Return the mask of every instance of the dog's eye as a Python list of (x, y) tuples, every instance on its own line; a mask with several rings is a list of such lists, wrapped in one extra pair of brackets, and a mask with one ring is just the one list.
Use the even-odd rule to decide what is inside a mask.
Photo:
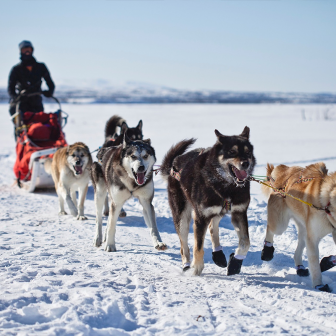
[(133, 159), (135, 159), (138, 158), (134, 155), (131, 155), (132, 160)]
[(81, 154), (81, 157), (84, 157), (84, 154)]
[(76, 155), (74, 154), (72, 154), (72, 157), (76, 157)]
[(228, 154), (231, 156), (233, 156), (237, 154), (236, 151), (232, 150), (228, 151)]
[(142, 157), (145, 159), (147, 159), (148, 158), (148, 154), (146, 154)]

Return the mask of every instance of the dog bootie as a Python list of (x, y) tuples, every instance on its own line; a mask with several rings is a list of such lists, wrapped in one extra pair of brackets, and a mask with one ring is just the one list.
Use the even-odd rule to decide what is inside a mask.
[(317, 289), (321, 291), (331, 293), (332, 291), (330, 287), (329, 288), (328, 284), (324, 285), (319, 285), (315, 286), (315, 289)]
[(126, 217), (127, 215), (126, 211), (122, 208), (119, 214), (119, 217), (122, 218)]
[(217, 251), (213, 252), (212, 253), (212, 258), (215, 264), (220, 267), (224, 268), (227, 267), (227, 261), (225, 255), (222, 250)]
[(320, 265), (321, 272), (322, 272), (326, 271), (335, 266), (336, 266), (336, 256), (332, 255), (331, 256), (325, 257), (321, 260)]
[(190, 263), (185, 263), (183, 266), (183, 272), (184, 272), (190, 269)]
[(261, 254), (261, 260), (268, 261), (272, 260), (274, 255), (274, 250), (275, 250), (272, 244), (266, 241), (265, 240), (265, 244)]
[(243, 261), (242, 259), (237, 259), (234, 257), (234, 253), (233, 252), (230, 256), (228, 265), (227, 270), (227, 275), (232, 275), (239, 274), (240, 272)]
[(309, 276), (309, 270), (307, 269), (302, 265), (298, 265), (296, 268), (296, 272), (298, 276), (303, 277)]

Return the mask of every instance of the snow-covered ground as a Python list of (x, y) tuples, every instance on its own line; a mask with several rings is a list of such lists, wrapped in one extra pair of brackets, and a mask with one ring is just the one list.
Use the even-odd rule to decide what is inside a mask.
[[(30, 194), (14, 186), (12, 168), (15, 158), (14, 142), (11, 122), (8, 118), (7, 105), (0, 105), (0, 166), (0, 335), (261, 335), (278, 335), (284, 333), (292, 335), (336, 335), (336, 269), (323, 273), (323, 281), (333, 289), (333, 293), (324, 293), (311, 289), (310, 278), (299, 278), (295, 273), (293, 258), (297, 236), (295, 227), (292, 223), (286, 233), (275, 240), (276, 254), (269, 264), (260, 260), (266, 225), (266, 203), (258, 184), (252, 184), (252, 200), (248, 213), (251, 247), (239, 275), (228, 277), (225, 270), (214, 265), (211, 258), (211, 241), (208, 233), (205, 242), (205, 267), (201, 277), (193, 277), (190, 273), (182, 274), (178, 238), (175, 232), (167, 200), (166, 187), (159, 175), (155, 177), (155, 194), (154, 203), (159, 231), (169, 250), (162, 252), (154, 250), (137, 201), (132, 199), (125, 206), (128, 216), (118, 221), (116, 239), (118, 252), (109, 253), (92, 245), (95, 223), (95, 211), (91, 186), (84, 207), (89, 220), (80, 223), (69, 216), (58, 217), (57, 196), (53, 190)], [(156, 151), (158, 165), (170, 146), (183, 138), (198, 137), (195, 147), (210, 146), (215, 142), (214, 128), (227, 135), (239, 134), (247, 124), (251, 129), (251, 138), (258, 163), (254, 174), (264, 175), (266, 162), (304, 165), (321, 160), (325, 161), (330, 171), (336, 170), (336, 143), (335, 120), (324, 120), (325, 111), (332, 107), (324, 105), (64, 105), (63, 109), (69, 113), (69, 123), (65, 130), (68, 142), (83, 141), (93, 150), (102, 144), (104, 124), (111, 115), (118, 114), (126, 118), (130, 126), (135, 126), (141, 118), (144, 124), (143, 132), (146, 138), (150, 138)], [(226, 257), (237, 247), (237, 238), (228, 216), (220, 222), (220, 236)], [(321, 257), (336, 253), (332, 238), (328, 235), (320, 244)], [(56, 110), (56, 106), (47, 106), (46, 111)], [(193, 239), (190, 233), (189, 242), (192, 247)]]

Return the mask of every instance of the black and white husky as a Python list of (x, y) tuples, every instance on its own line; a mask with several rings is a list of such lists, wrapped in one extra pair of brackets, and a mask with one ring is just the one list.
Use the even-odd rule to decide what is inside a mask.
[[(190, 268), (190, 254), (188, 244), (188, 235), (191, 218), (193, 213), (194, 225), (193, 223), (194, 233), (193, 266), (195, 275), (200, 275), (204, 267), (204, 252), (203, 247), (206, 231), (209, 226), (213, 249), (212, 259), (220, 267), (227, 267), (227, 275), (239, 274), (241, 266), (250, 246), (248, 229), (247, 210), (250, 200), (250, 184), (248, 179), (255, 165), (255, 159), (253, 155), (253, 147), (249, 141), (249, 127), (245, 128), (239, 136), (225, 136), (215, 129), (217, 141), (213, 147), (206, 149), (196, 149), (185, 153), (189, 146), (194, 143), (195, 139), (181, 141), (170, 149), (164, 159), (161, 168), (162, 174), (168, 181), (168, 197), (176, 230), (180, 239), (183, 270)], [(219, 240), (219, 223), (221, 218), (231, 210), (231, 220), (239, 239), (239, 244), (236, 252), (231, 254), (228, 265)]]
[(150, 230), (150, 234), (155, 248), (159, 250), (164, 250), (168, 247), (162, 242), (157, 226), (154, 209), (152, 202), (154, 195), (153, 170), (153, 166), (156, 161), (155, 152), (153, 147), (151, 147), (150, 140), (138, 140), (132, 141), (125, 134), (123, 143), (118, 146), (114, 146), (106, 148), (102, 148), (98, 156), (101, 156), (101, 164), (94, 162), (91, 171), (91, 176), (95, 192), (96, 218), (96, 233), (94, 239), (94, 245), (97, 247), (101, 246), (103, 240), (102, 233), (102, 214), (106, 193), (108, 192), (110, 200), (108, 223), (106, 233), (106, 243), (105, 250), (109, 252), (116, 252), (115, 239), (116, 223), (121, 209), (126, 200), (133, 196), (139, 199), (139, 201), (143, 208), (143, 213), (146, 224)]
[[(105, 128), (105, 140), (102, 148), (110, 147), (115, 146), (122, 144), (124, 138), (124, 134), (126, 134), (130, 140), (142, 140), (143, 138), (142, 130), (143, 124), (142, 120), (139, 120), (137, 126), (133, 127), (129, 127), (125, 119), (117, 115), (113, 115), (106, 123)], [(109, 213), (108, 206), (108, 196), (106, 196), (104, 207), (104, 214), (106, 217)], [(119, 217), (124, 217), (128, 214), (122, 208)], [(97, 155), (98, 160), (102, 159)]]

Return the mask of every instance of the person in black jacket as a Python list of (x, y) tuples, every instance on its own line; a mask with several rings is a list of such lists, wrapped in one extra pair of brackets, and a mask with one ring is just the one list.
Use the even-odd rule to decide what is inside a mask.
[(42, 77), (50, 90), (42, 91), (42, 94), (47, 97), (51, 97), (55, 89), (55, 86), (52, 80), (49, 72), (45, 64), (37, 62), (33, 55), (34, 48), (30, 41), (22, 41), (19, 45), (21, 56), (21, 62), (12, 68), (9, 75), (8, 86), (8, 92), (11, 99), (10, 102), (10, 114), (13, 115), (16, 111), (16, 105), (18, 97), (21, 91), (25, 90), (25, 95), (20, 97), (20, 103), (19, 107), (20, 111), (24, 112), (28, 111), (33, 112), (39, 112), (44, 110), (41, 95), (25, 96), (32, 93), (41, 92)]

